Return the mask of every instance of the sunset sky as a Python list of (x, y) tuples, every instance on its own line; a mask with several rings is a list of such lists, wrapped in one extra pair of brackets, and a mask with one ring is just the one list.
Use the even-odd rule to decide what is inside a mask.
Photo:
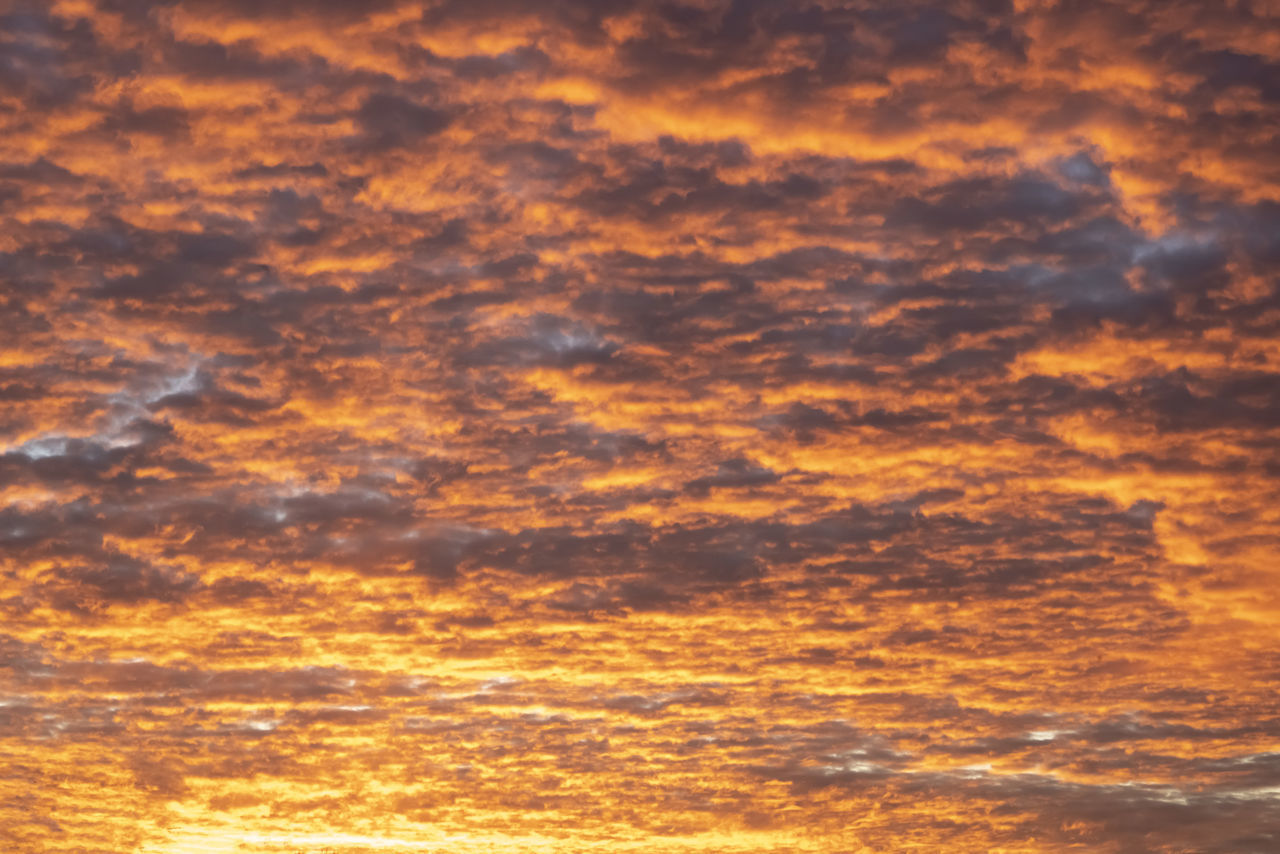
[(0, 851), (16, 854), (524, 854), (547, 852), (1275, 854), (1280, 848), (1280, 0), (772, 0), (385, 0), (0, 0)]

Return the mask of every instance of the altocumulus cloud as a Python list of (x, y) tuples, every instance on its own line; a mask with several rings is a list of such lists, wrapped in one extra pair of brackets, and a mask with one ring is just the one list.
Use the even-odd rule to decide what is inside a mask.
[(59, 0), (9, 3), (0, 16), (0, 836), (12, 852), (457, 850), (1204, 852), (1259, 854), (1280, 849), (1277, 552), (1280, 461), (1280, 52), (1274, 3), (1107, 0), (840, 2), (250, 2)]

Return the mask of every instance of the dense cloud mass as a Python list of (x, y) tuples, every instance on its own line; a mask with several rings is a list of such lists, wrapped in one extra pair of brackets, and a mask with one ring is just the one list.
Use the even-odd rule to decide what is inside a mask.
[(555, 1), (10, 0), (0, 11), (0, 848), (19, 854), (370, 854), (374, 852), (1048, 852), (1263, 854), (1280, 850), (1280, 14), (1276, 0)]

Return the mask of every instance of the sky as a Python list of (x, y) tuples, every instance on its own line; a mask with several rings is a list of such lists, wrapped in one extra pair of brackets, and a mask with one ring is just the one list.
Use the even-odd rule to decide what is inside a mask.
[(18, 854), (293, 854), (613, 852), (1264, 854), (1280, 850), (1280, 10), (1277, 0), (773, 0), (379, 0), (0, 0), (0, 849)]

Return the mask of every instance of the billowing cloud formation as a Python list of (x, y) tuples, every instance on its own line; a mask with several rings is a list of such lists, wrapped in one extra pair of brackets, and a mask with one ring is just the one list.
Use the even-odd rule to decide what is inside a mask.
[(14, 852), (739, 851), (1271, 852), (1280, 849), (1280, 594), (1274, 565), (1280, 540), (1280, 9), (1268, 2), (969, 0), (950, 2), (251, 2), (59, 0), (7, 6), (0, 29), (0, 836)]

